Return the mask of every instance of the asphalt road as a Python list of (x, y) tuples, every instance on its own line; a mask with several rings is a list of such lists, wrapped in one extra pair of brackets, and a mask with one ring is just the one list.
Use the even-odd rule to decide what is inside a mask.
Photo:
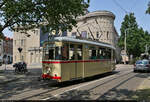
[(134, 73), (133, 70), (133, 66), (131, 65), (118, 65), (116, 69), (113, 73), (109, 73), (102, 75), (101, 75), (83, 80), (81, 80), (54, 85), (50, 82), (46, 82), (38, 81), (36, 76), (28, 76), (19, 80), (19, 81), (9, 83), (4, 85), (0, 85), (0, 99), (13, 99), (18, 100), (22, 99), (27, 100), (126, 100), (130, 99), (134, 92), (138, 87), (150, 74), (150, 73)]

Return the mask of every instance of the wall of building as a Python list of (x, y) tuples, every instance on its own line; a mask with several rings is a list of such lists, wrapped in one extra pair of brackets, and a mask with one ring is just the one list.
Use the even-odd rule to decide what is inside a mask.
[[(71, 32), (67, 31), (67, 35), (66, 36), (72, 37), (73, 35), (78, 36), (84, 37), (88, 38), (93, 39), (93, 38), (99, 41), (100, 41), (111, 44), (116, 47), (117, 44), (118, 34), (115, 29), (114, 24), (115, 16), (112, 12), (106, 11), (97, 11), (89, 13), (88, 13), (84, 16), (78, 17), (77, 22), (77, 27), (73, 27), (72, 31)], [(15, 63), (22, 60), (23, 61), (27, 62), (29, 64), (37, 63), (41, 63), (42, 59), (42, 42), (48, 39), (48, 32), (47, 34), (43, 34), (40, 28), (38, 29), (29, 30), (27, 33), (31, 36), (27, 38), (26, 34), (19, 32), (14, 32), (14, 38), (13, 36), (14, 41), (13, 46), (14, 44), (13, 53), (13, 62)], [(21, 55), (18, 51), (18, 48), (20, 47), (23, 49), (21, 53)], [(64, 36), (63, 32), (61, 36)], [(86, 36), (83, 35), (85, 34)]]
[(4, 62), (3, 61), (3, 40), (0, 39), (0, 63)]
[[(72, 31), (70, 32), (68, 32), (68, 36), (72, 36), (72, 33), (76, 33), (78, 37), (79, 35), (80, 37), (80, 33), (82, 37), (82, 33), (87, 32), (87, 38), (89, 38), (93, 39), (93, 37), (92, 36), (93, 34), (94, 38), (94, 39), (107, 43), (114, 45), (115, 45), (114, 38), (115, 40), (114, 36), (115, 37), (114, 35), (117, 35), (114, 33), (118, 33), (113, 30), (115, 30), (114, 23), (115, 15), (112, 13), (108, 11), (97, 11), (89, 13), (87, 15), (83, 16), (80, 18), (78, 18), (77, 23), (77, 27), (74, 27)], [(91, 34), (92, 32), (92, 35)]]
[[(41, 48), (42, 44), (41, 46), (42, 41), (46, 40), (48, 38), (48, 34), (43, 34), (40, 28), (38, 29), (34, 29), (27, 31), (27, 34), (15, 31), (14, 34), (13, 39), (14, 37), (14, 41), (13, 46), (14, 44), (13, 53), (13, 62), (15, 63), (20, 61), (24, 61), (28, 64), (39, 63), (41, 63), (42, 59), (42, 46)], [(19, 54), (18, 48), (22, 48), (22, 52), (20, 53)]]
[(9, 64), (13, 62), (12, 58), (13, 60), (13, 39), (5, 37), (5, 39), (0, 41), (0, 60), (1, 62)]

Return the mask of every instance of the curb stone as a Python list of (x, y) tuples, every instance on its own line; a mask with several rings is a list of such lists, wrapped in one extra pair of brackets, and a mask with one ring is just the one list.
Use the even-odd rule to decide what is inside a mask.
[(13, 78), (15, 79), (11, 79), (6, 81), (0, 82), (0, 84), (6, 84), (10, 82), (19, 80), (21, 78)]

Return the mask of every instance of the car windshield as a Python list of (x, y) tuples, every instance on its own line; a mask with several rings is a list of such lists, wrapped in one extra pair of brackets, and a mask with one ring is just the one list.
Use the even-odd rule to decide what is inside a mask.
[(149, 62), (147, 61), (137, 61), (136, 64), (149, 64)]

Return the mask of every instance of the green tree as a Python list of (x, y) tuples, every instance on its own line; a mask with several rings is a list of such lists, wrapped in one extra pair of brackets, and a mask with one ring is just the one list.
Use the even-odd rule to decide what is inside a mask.
[(141, 53), (144, 53), (145, 49), (145, 45), (150, 43), (150, 36), (147, 31), (145, 32), (142, 28), (138, 28), (138, 25), (136, 21), (136, 18), (135, 18), (133, 13), (129, 13), (131, 14), (125, 16), (124, 21), (122, 23), (121, 27), (120, 31), (121, 29), (121, 34), (118, 44), (122, 49), (123, 51), (124, 47), (124, 43), (125, 33), (126, 30), (126, 37), (127, 41), (126, 39), (127, 44), (126, 42), (127, 48), (127, 54), (130, 55), (131, 55), (132, 53), (133, 57), (137, 57), (140, 56)]
[(150, 14), (150, 1), (148, 4), (148, 7), (146, 11), (147, 14)]
[(0, 0), (0, 33), (1, 35), (4, 33), (2, 33), (4, 29), (9, 28), (10, 30), (14, 30), (15, 26), (20, 27), (18, 28), (23, 28), (23, 30), (31, 29), (35, 27), (38, 27), (43, 25), (43, 22), (45, 22), (44, 25), (46, 29), (47, 27), (48, 31), (50, 27), (52, 29), (63, 30), (70, 29), (77, 24), (75, 19), (79, 16), (84, 14), (84, 10), (88, 8), (89, 4), (89, 0)]

